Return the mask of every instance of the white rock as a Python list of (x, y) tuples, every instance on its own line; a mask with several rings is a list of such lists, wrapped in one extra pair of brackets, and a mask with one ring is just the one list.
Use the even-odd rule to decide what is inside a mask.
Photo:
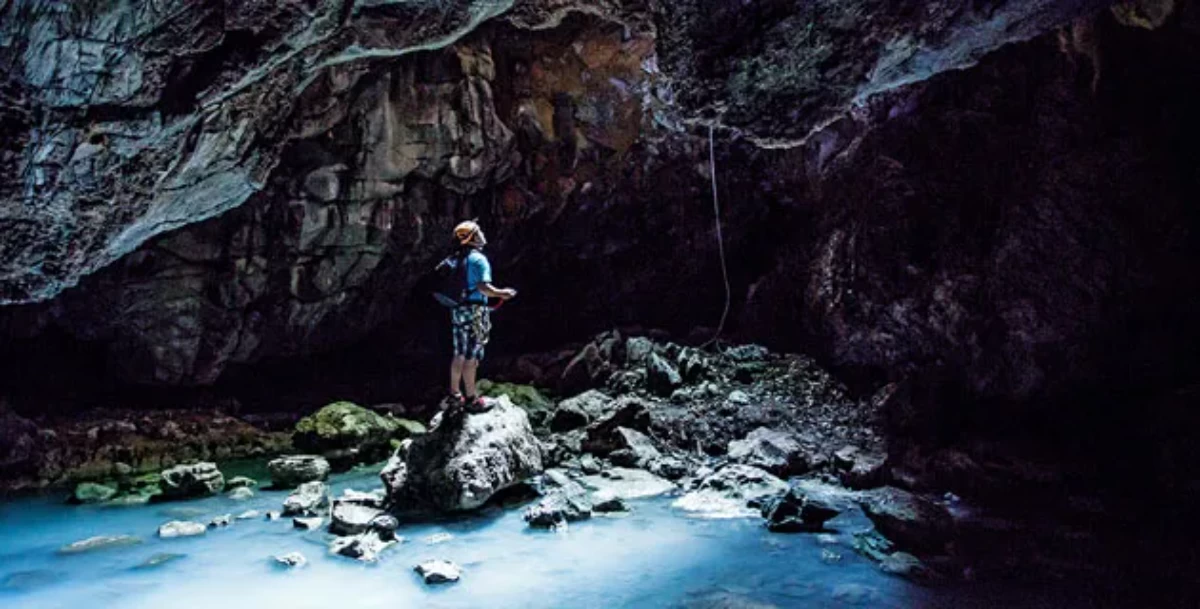
[(164, 539), (171, 538), (195, 536), (206, 534), (207, 527), (203, 524), (197, 522), (185, 521), (171, 521), (160, 526), (158, 530), (159, 537)]
[(461, 577), (461, 570), (459, 566), (452, 562), (443, 560), (428, 560), (417, 565), (414, 569), (424, 580), (428, 584), (433, 584), (457, 582)]
[(300, 552), (292, 552), (287, 554), (275, 556), (274, 559), (279, 565), (291, 568), (303, 567), (303, 566), (307, 565), (307, 560)]

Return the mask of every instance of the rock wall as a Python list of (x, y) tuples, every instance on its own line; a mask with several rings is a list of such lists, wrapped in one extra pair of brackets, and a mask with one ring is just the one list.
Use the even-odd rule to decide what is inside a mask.
[[(1068, 23), (1095, 3), (999, 2), (967, 7), (866, 2), (525, 2), (188, 4), (177, 11), (132, 10), (133, 4), (86, 4), (71, 10), (32, 0), (4, 4), (0, 60), (7, 68), (0, 122), (8, 134), (1, 152), (1, 298), (14, 303), (0, 311), (9, 360), (51, 337), (129, 382), (175, 386), (211, 385), (236, 365), (335, 351), (384, 335), (391, 350), (418, 344), (439, 329), (440, 313), (422, 294), (421, 278), (447, 247), (443, 236), (462, 217), (479, 217), (488, 228), (499, 279), (522, 288), (521, 299), (503, 311), (498, 344), (538, 349), (627, 323), (679, 331), (716, 324), (723, 302), (708, 182), (706, 125), (714, 125), (724, 233), (734, 293), (731, 335), (807, 352), (873, 380), (911, 380), (917, 401), (1030, 400), (1115, 376), (1131, 358), (1139, 379), (1185, 348), (1193, 330), (1184, 313), (1195, 299), (1189, 197), (1195, 194), (1191, 74), (1166, 67), (1195, 57), (1196, 8), (1180, 2), (1164, 16), (1135, 4)], [(1163, 318), (1187, 323), (1159, 332), (1141, 332)], [(984, 58), (986, 51), (1049, 32)]]

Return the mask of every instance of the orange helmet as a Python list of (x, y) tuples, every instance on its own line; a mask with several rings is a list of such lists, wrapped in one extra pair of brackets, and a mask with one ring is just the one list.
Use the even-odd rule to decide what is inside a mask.
[(464, 221), (456, 226), (454, 230), (454, 238), (458, 241), (460, 245), (465, 245), (471, 242), (477, 234), (481, 232), (481, 228), (475, 221)]

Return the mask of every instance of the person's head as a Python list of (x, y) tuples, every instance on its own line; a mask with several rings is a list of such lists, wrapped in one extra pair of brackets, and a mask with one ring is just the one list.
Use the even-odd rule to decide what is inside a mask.
[(454, 230), (454, 237), (458, 245), (481, 248), (488, 242), (479, 224), (474, 221), (464, 221), (456, 226)]

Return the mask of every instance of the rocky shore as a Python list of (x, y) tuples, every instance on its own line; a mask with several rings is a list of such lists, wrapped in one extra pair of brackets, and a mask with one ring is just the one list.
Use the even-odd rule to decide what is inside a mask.
[[(922, 582), (1010, 573), (1033, 565), (1065, 571), (1079, 566), (1052, 554), (1065, 548), (1060, 528), (1036, 530), (1031, 520), (980, 508), (970, 498), (1009, 488), (1028, 490), (1055, 485), (1058, 472), (1013, 459), (1000, 462), (953, 449), (930, 451), (886, 442), (885, 425), (903, 405), (901, 391), (893, 384), (858, 399), (816, 363), (802, 355), (773, 353), (757, 345), (726, 345), (698, 348), (611, 331), (537, 369), (536, 386), (484, 381), (492, 408), (481, 414), (438, 413), (427, 423), (394, 417), (389, 406), (370, 409), (346, 401), (329, 404), (295, 422), (292, 431), (267, 431), (220, 412), (127, 413), (115, 420), (95, 416), (57, 427), (5, 412), (3, 455), (24, 474), (5, 478), (8, 489), (74, 485), (70, 502), (126, 505), (224, 494), (236, 500), (253, 497), (258, 486), (292, 490), (278, 511), (265, 514), (268, 519), (291, 518), (295, 528), (328, 530), (331, 553), (370, 563), (402, 539), (395, 534), (401, 524), (491, 506), (519, 506), (531, 528), (562, 529), (580, 521), (629, 511), (631, 500), (667, 495), (682, 517), (759, 519), (768, 530), (782, 534), (846, 534), (854, 550), (877, 562), (883, 571)], [(329, 473), (386, 459), (379, 486), (332, 496), (326, 483)], [(269, 481), (223, 475), (221, 462), (241, 458), (268, 459)], [(236, 518), (231, 514), (207, 522), (164, 522), (160, 537), (203, 535), (206, 529), (229, 526)], [(837, 515), (861, 510), (874, 527), (838, 532)], [(1014, 532), (1030, 537), (1022, 548), (995, 545)], [(449, 582), (457, 577), (426, 574), (427, 581)], [(1069, 538), (1073, 544), (1096, 542), (1086, 534)], [(443, 565), (426, 573), (455, 573)]]

